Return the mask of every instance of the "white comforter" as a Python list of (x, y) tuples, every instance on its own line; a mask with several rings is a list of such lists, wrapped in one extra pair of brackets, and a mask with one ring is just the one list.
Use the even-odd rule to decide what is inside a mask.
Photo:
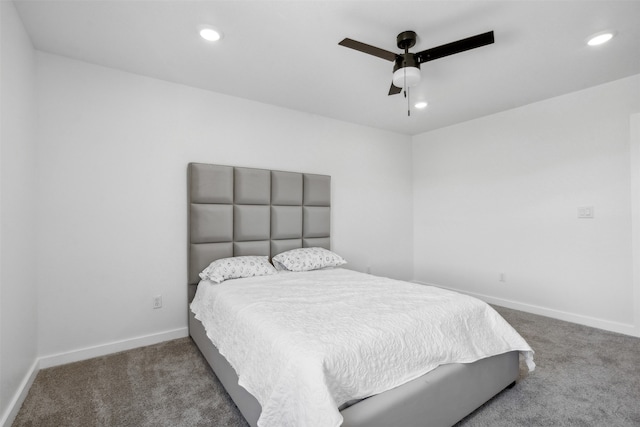
[(263, 409), (257, 425), (264, 427), (335, 427), (343, 423), (338, 407), (349, 400), (367, 397), (401, 385), (443, 364), (455, 362), (465, 363), (514, 350), (521, 350), (530, 369), (534, 368), (532, 350), (521, 336), (492, 308), (478, 299), (437, 288), (372, 276), (344, 269), (334, 269), (299, 273), (288, 273), (232, 280), (218, 284), (202, 281), (190, 308), (204, 325), (208, 336), (237, 372), (240, 384), (256, 398)]

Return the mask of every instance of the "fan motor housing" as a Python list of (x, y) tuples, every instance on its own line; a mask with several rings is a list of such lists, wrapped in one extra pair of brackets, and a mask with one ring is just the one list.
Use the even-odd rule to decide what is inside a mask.
[(414, 54), (408, 53), (404, 54), (398, 54), (396, 58), (393, 70), (394, 72), (400, 69), (407, 67), (414, 67), (420, 69), (420, 64), (416, 58)]

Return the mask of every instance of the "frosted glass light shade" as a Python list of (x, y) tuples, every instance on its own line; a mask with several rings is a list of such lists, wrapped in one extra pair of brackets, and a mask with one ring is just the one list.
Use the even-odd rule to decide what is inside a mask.
[[(394, 86), (401, 88), (405, 87), (405, 81), (406, 83), (406, 87), (410, 87), (418, 85), (420, 81), (420, 69), (416, 67), (406, 67), (396, 70), (393, 74), (393, 82)], [(406, 74), (406, 80), (405, 77), (405, 72)]]

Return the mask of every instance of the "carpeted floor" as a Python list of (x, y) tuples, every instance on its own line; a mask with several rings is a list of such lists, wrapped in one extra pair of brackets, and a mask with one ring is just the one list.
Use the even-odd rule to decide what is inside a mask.
[(501, 393), (462, 421), (459, 426), (484, 426), (488, 427), (513, 426), (582, 426), (589, 427), (640, 426), (640, 339), (500, 307), (495, 307), (506, 320), (519, 331), (535, 351), (536, 370), (528, 375), (521, 361), (521, 378), (513, 389)]
[[(160, 344), (40, 371), (14, 423), (13, 427), (28, 426), (215, 426), (246, 427), (246, 423), (189, 338), (184, 338)], [(640, 426), (640, 339), (573, 324), (504, 308), (495, 308), (517, 329), (535, 350), (536, 370), (529, 375), (521, 362), (521, 378), (515, 387), (498, 395), (460, 422), (457, 426), (513, 427), (522, 426)]]
[(82, 427), (103, 426), (169, 427), (182, 426), (248, 426), (190, 338), (184, 338), (155, 345), (61, 366), (40, 370), (12, 426)]

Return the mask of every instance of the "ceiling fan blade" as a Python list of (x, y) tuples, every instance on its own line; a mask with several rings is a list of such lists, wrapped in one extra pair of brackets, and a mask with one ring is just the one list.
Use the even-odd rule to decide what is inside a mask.
[(396, 57), (395, 53), (379, 48), (360, 42), (347, 38), (346, 38), (340, 42), (339, 45), (346, 47), (384, 59), (390, 61), (395, 61)]
[(494, 35), (493, 31), (490, 31), (453, 42), (416, 53), (415, 56), (419, 63), (423, 63), (476, 48), (494, 43)]
[(389, 96), (397, 94), (401, 92), (402, 90), (402, 88), (396, 86), (392, 83), (388, 94)]

